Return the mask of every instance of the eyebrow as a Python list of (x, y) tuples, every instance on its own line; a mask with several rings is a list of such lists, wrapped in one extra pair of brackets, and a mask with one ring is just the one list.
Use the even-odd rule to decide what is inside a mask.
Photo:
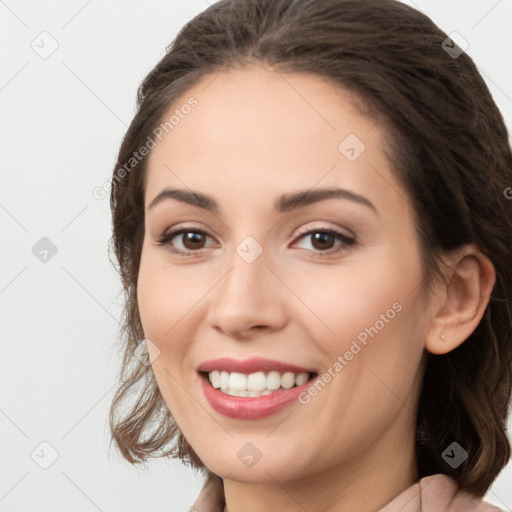
[[(349, 200), (365, 206), (372, 210), (378, 215), (379, 213), (373, 204), (365, 197), (354, 192), (340, 188), (321, 188), (323, 189), (305, 190), (293, 193), (281, 195), (274, 203), (274, 210), (280, 213), (286, 213), (317, 202), (333, 198)], [(166, 188), (159, 193), (151, 202), (147, 209), (152, 209), (158, 204), (167, 199), (173, 199), (194, 206), (204, 209), (215, 214), (219, 213), (220, 209), (218, 204), (214, 198), (201, 192), (197, 192), (181, 189), (176, 189)]]

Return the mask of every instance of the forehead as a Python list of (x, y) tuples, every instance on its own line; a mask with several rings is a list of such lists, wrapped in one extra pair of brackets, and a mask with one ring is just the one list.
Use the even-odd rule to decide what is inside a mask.
[[(164, 123), (174, 114), (174, 123), (152, 151), (148, 163), (146, 185), (146, 206), (164, 187), (175, 186), (208, 192), (231, 193), (230, 199), (239, 198), (240, 208), (247, 204), (247, 200), (265, 190), (270, 205), (280, 192), (319, 186), (343, 186), (359, 192), (372, 190), (373, 196), (380, 196), (375, 202), (397, 202), (397, 191), (400, 187), (390, 172), (390, 164), (384, 154), (382, 134), (374, 119), (364, 116), (354, 107), (354, 94), (319, 76), (310, 74), (284, 74), (261, 65), (245, 69), (224, 71), (204, 78), (174, 101), (164, 116)], [(194, 108), (183, 108), (191, 98), (195, 100)]]

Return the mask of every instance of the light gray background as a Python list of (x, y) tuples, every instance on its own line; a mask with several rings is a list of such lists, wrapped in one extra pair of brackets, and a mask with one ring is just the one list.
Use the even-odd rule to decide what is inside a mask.
[[(108, 198), (96, 200), (91, 191), (109, 180), (121, 140), (134, 113), (137, 85), (162, 56), (177, 32), (188, 20), (208, 6), (206, 0), (103, 1), (99, 0), (46, 1), (0, 0), (0, 136), (2, 185), (0, 189), (1, 254), (0, 267), (1, 346), (0, 363), (0, 430), (1, 434), (0, 511), (92, 511), (184, 511), (193, 502), (202, 484), (201, 477), (171, 461), (153, 461), (146, 470), (134, 468), (108, 450), (107, 415), (120, 362), (113, 345), (121, 307), (120, 285), (106, 255), (111, 222)], [(510, 53), (512, 46), (512, 0), (417, 0), (407, 2), (429, 15), (446, 32), (458, 31), (469, 43), (468, 51), (479, 67), (510, 127), (512, 116), (512, 77)], [(512, 510), (512, 470), (510, 464), (493, 486), (486, 499), (506, 510)], [(42, 237), (50, 238), (58, 252), (44, 264), (31, 251)], [(49, 442), (58, 453), (58, 459), (47, 469), (42, 469), (31, 456), (41, 462), (50, 461), (51, 450), (40, 443)], [(59, 47), (49, 58), (43, 58), (30, 47), (39, 45), (39, 52), (50, 50), (54, 39)]]

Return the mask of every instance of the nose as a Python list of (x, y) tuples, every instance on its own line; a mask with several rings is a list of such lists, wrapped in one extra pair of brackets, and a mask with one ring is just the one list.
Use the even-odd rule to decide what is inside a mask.
[(263, 332), (270, 332), (282, 329), (287, 323), (286, 309), (284, 304), (286, 287), (277, 277), (274, 269), (270, 270), (264, 251), (252, 264), (247, 262), (235, 252), (231, 261), (232, 266), (220, 283), (213, 289), (207, 315), (207, 321), (210, 326), (228, 336), (239, 339), (245, 339), (256, 336), (260, 336)]

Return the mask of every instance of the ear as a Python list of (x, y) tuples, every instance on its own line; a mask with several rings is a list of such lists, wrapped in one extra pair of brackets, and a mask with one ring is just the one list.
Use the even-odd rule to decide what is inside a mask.
[(435, 296), (432, 301), (432, 317), (426, 333), (425, 348), (433, 354), (444, 354), (450, 352), (466, 340), (477, 327), (486, 309), (496, 279), (494, 266), (488, 258), (473, 244), (469, 244), (451, 254), (446, 275), (446, 282), (437, 285)]

